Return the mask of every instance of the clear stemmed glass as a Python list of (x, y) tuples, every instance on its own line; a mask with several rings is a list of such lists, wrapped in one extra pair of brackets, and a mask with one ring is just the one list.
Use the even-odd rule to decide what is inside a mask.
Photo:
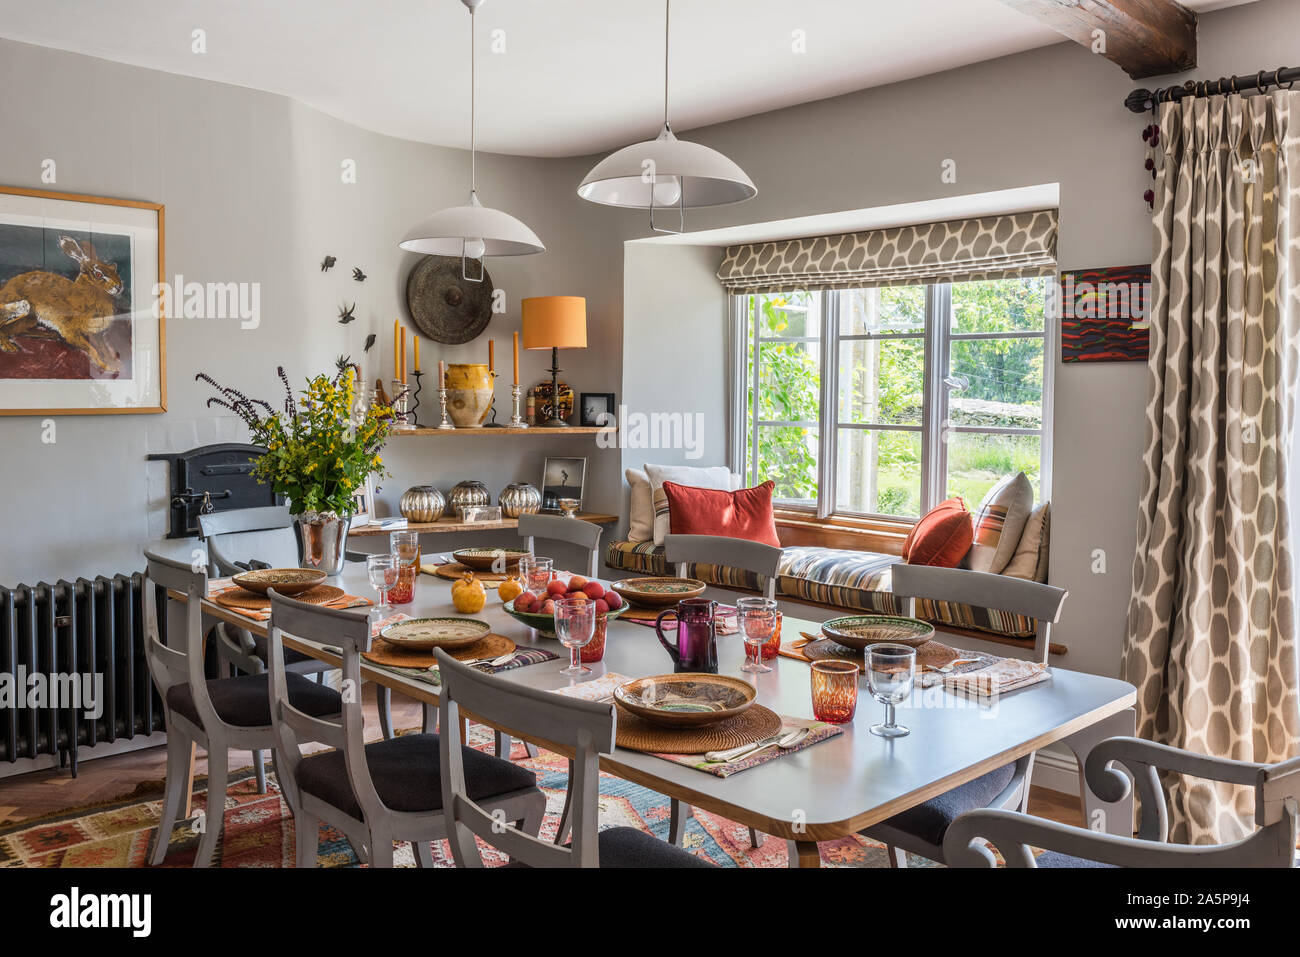
[(531, 556), (524, 556), (519, 563), (519, 572), (522, 586), (538, 598), (544, 598), (552, 576), (553, 566), (553, 559)]
[(561, 599), (556, 601), (554, 614), (557, 638), (566, 647), (570, 649), (571, 657), (571, 665), (559, 673), (572, 676), (580, 676), (590, 674), (592, 670), (580, 664), (580, 649), (591, 641), (594, 635), (596, 619), (595, 603), (584, 599)]
[(390, 553), (395, 557), (398, 575), (397, 579), (396, 594), (390, 596), (390, 602), (394, 604), (405, 604), (413, 601), (416, 581), (418, 577), (420, 548), (418, 532), (409, 530), (398, 530), (390, 533)]
[(762, 647), (771, 639), (776, 627), (776, 613), (777, 603), (773, 600), (760, 597), (744, 597), (736, 601), (738, 623), (746, 645), (746, 660), (741, 670), (750, 673), (767, 673), (773, 670), (762, 662)]
[(865, 659), (869, 688), (874, 698), (885, 705), (886, 710), (884, 723), (870, 727), (870, 732), (879, 736), (890, 738), (906, 736), (911, 730), (895, 722), (895, 706), (909, 698), (914, 686), (916, 666), (916, 649), (896, 644), (883, 643), (869, 646), (866, 650)]
[(371, 585), (377, 590), (379, 599), (375, 610), (377, 619), (382, 619), (391, 608), (388, 602), (388, 593), (398, 582), (398, 559), (391, 553), (369, 554), (366, 559), (367, 576)]

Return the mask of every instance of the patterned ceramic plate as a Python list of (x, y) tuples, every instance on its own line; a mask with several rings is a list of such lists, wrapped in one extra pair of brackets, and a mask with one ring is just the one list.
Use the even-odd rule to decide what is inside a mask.
[(449, 617), (445, 618), (426, 618), (405, 620), (388, 626), (380, 632), (380, 636), (391, 643), (410, 650), (427, 650), (439, 647), (449, 649), (465, 647), (481, 640), (490, 633), (489, 623), (474, 619)]
[(823, 623), (821, 629), (825, 636), (846, 647), (861, 650), (873, 644), (893, 643), (915, 648), (931, 640), (935, 631), (933, 625), (917, 619), (897, 616), (868, 615), (836, 618)]
[(527, 549), (496, 546), (492, 547), (474, 547), (457, 550), (452, 553), (454, 560), (470, 568), (481, 571), (492, 571), (494, 565), (499, 559), (504, 560), (507, 568), (516, 567), (520, 559), (530, 554)]
[(694, 579), (670, 577), (645, 577), (627, 579), (612, 583), (611, 588), (630, 603), (646, 608), (660, 608), (674, 605), (681, 600), (698, 597), (703, 594), (707, 587), (704, 582)]
[(233, 576), (232, 581), (241, 588), (264, 596), (273, 587), (279, 594), (290, 596), (304, 592), (322, 583), (327, 576), (325, 572), (313, 569), (261, 569), (241, 573)]
[(746, 710), (755, 701), (756, 689), (746, 681), (729, 676), (691, 673), (678, 673), (637, 679), (617, 688), (614, 693), (615, 700), (629, 711), (653, 723), (668, 727), (696, 727), (716, 723), (735, 716)]

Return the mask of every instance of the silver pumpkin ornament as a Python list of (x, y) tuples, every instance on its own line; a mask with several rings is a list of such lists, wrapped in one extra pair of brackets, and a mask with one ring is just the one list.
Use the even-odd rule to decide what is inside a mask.
[(534, 514), (539, 511), (542, 503), (541, 493), (533, 486), (527, 483), (512, 483), (501, 492), (498, 499), (504, 518), (516, 519), (523, 514)]
[(409, 488), (403, 493), (399, 502), (399, 510), (401, 515), (411, 522), (422, 523), (436, 522), (446, 511), (446, 499), (442, 492), (433, 486), (422, 485)]
[(448, 504), (454, 513), (459, 514), (459, 509), (463, 507), (484, 506), (489, 505), (491, 501), (491, 496), (486, 485), (482, 482), (475, 480), (467, 480), (459, 483), (452, 488), (448, 500)]

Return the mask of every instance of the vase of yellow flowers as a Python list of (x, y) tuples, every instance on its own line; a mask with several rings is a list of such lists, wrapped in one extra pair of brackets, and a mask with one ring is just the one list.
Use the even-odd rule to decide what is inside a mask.
[(286, 392), (282, 410), (276, 410), (267, 402), (247, 397), (236, 389), (223, 387), (203, 373), (196, 377), (212, 385), (220, 394), (209, 399), (207, 404), (230, 409), (248, 425), (254, 443), (267, 449), (254, 465), (252, 475), (288, 500), (298, 530), (300, 565), (334, 576), (342, 570), (353, 503), (369, 476), (386, 474), (380, 452), (391, 428), (392, 408), (364, 401), (355, 366), (341, 362), (339, 371), (333, 378), (322, 373), (308, 380), (305, 389), (296, 398), (282, 367), (276, 370)]

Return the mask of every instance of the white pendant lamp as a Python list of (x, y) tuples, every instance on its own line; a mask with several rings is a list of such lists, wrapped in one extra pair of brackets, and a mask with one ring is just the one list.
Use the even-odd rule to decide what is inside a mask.
[(720, 152), (699, 144), (679, 140), (672, 131), (668, 116), (669, 19), (670, 0), (665, 0), (664, 124), (659, 137), (620, 149), (597, 164), (587, 175), (578, 188), (580, 198), (605, 205), (650, 209), (652, 230), (663, 232), (679, 232), (655, 226), (654, 215), (655, 208), (677, 208), (684, 229), (684, 210), (740, 202), (754, 197), (758, 190), (741, 168)]
[[(481, 205), (476, 192), (476, 163), (474, 17), (476, 10), (485, 0), (462, 0), (471, 15), (471, 185), (468, 204), (450, 207), (435, 212), (412, 228), (399, 244), (401, 249), (424, 254), (462, 257), (462, 277), (470, 281), (482, 281), (484, 273), (482, 259), (486, 256), (527, 255), (544, 251), (545, 247), (536, 235), (526, 224), (505, 212)], [(469, 275), (467, 264), (469, 260), (479, 260), (478, 277)]]

